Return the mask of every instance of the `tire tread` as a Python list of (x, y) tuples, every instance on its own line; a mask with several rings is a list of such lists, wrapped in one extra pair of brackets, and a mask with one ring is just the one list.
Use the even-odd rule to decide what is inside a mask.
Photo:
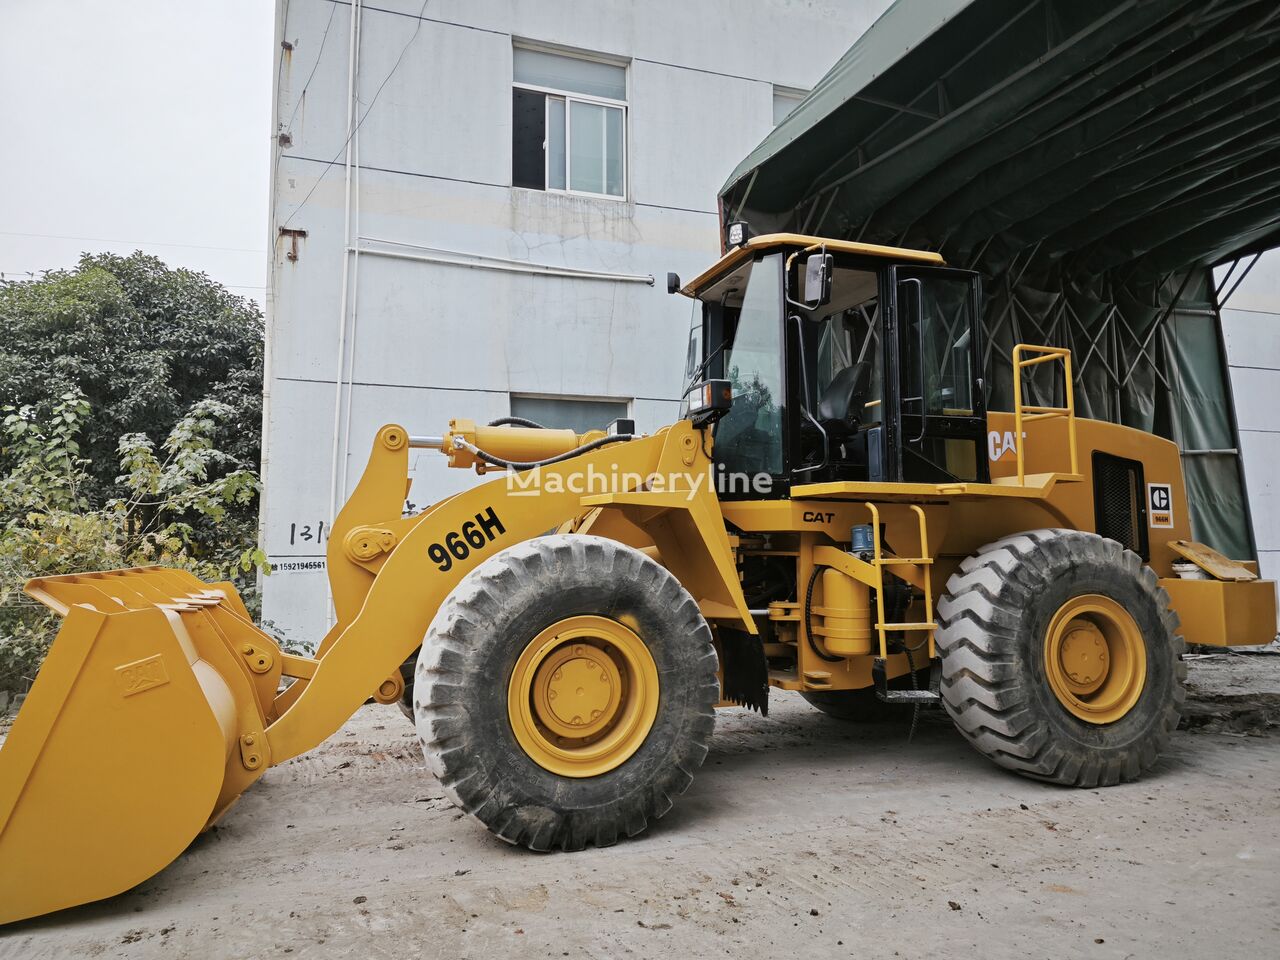
[[(963, 561), (947, 585), (947, 595), (937, 602), (939, 628), (935, 637), (942, 664), (941, 692), (944, 706), (960, 732), (975, 748), (1001, 766), (1034, 778), (1079, 787), (1105, 786), (1136, 779), (1155, 763), (1181, 718), (1185, 702), (1184, 639), (1177, 633), (1179, 622), (1155, 573), (1135, 554), (1113, 541), (1085, 532), (1045, 528), (1016, 534), (988, 544)], [(1107, 756), (1067, 749), (1030, 706), (1026, 691), (1027, 678), (1018, 669), (1013, 639), (1020, 611), (1031, 602), (1034, 588), (1058, 570), (1071, 566), (1073, 558), (1086, 557), (1125, 572), (1154, 599), (1175, 658), (1173, 692), (1159, 706), (1159, 720), (1148, 735)]]
[[(704, 761), (714, 726), (714, 705), (719, 700), (718, 664), (709, 629), (695, 601), (674, 576), (641, 552), (611, 540), (585, 535), (550, 535), (515, 545), (491, 558), (464, 577), (439, 610), (421, 650), (415, 675), (413, 712), (428, 766), (452, 801), (503, 840), (539, 851), (577, 851), (590, 844), (603, 847), (642, 832), (651, 821), (664, 815), (692, 781), (692, 774)], [(652, 781), (621, 792), (612, 803), (584, 809), (522, 802), (519, 787), (498, 771), (477, 765), (476, 732), (469, 707), (468, 678), (483, 674), (485, 665), (477, 662), (480, 637), (516, 593), (534, 582), (549, 595), (570, 581), (573, 571), (587, 571), (600, 582), (643, 582), (662, 607), (671, 611), (691, 649), (686, 656), (692, 662), (694, 698), (686, 714), (678, 719), (680, 734), (668, 760), (659, 766)]]

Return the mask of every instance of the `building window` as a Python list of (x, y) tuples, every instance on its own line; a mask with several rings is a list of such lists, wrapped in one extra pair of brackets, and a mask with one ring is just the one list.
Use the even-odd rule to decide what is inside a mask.
[(781, 123), (807, 95), (807, 91), (775, 85), (773, 89), (773, 122), (775, 126)]
[(629, 402), (624, 400), (597, 400), (568, 397), (548, 397), (524, 396), (512, 394), (510, 400), (511, 415), (528, 419), (548, 428), (571, 429), (578, 433), (603, 429), (614, 420), (628, 417)]
[(621, 199), (626, 195), (626, 68), (618, 64), (518, 47), (514, 48), (512, 181), (515, 186)]

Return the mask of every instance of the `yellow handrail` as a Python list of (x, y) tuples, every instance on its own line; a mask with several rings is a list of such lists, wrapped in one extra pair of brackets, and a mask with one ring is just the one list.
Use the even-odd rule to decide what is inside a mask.
[[(901, 559), (895, 556), (887, 558), (883, 557), (880, 530), (880, 515), (877, 506), (871, 502), (864, 502), (872, 518), (873, 569), (876, 573), (876, 626), (880, 659), (887, 658), (887, 633), (892, 629), (909, 628), (915, 630), (922, 630), (927, 633), (928, 653), (931, 660), (935, 654), (934, 643), (933, 600), (931, 586), (931, 567), (933, 559), (929, 551), (926, 515), (922, 507), (912, 504), (910, 508), (918, 517), (920, 548), (918, 556), (911, 559)], [(884, 566), (896, 562), (922, 567), (925, 619), (922, 624), (891, 624), (886, 621), (884, 603)]]
[[(1079, 474), (1071, 351), (1067, 348), (1020, 344), (1013, 348), (1014, 398), (1015, 429), (1014, 434), (1018, 483), (1025, 484), (1025, 461), (1024, 424), (1031, 421), (1065, 417), (1068, 424), (1068, 444), (1070, 455), (1070, 471), (1074, 476)], [(1066, 404), (1063, 408), (1022, 404), (1022, 371), (1028, 367), (1061, 359), (1064, 366), (1065, 382), (1064, 392)], [(1034, 354), (1030, 358), (1023, 359), (1023, 352)]]
[[(929, 559), (928, 563), (923, 564), (923, 577), (924, 583), (923, 596), (925, 607), (925, 623), (934, 623), (933, 604), (931, 585), (932, 555), (929, 549), (925, 510), (920, 506), (912, 503), (911, 508), (918, 516), (921, 549), (918, 557)], [(928, 656), (931, 661), (934, 656), (934, 640), (933, 629), (927, 630)]]
[(879, 647), (879, 654), (882, 659), (887, 657), (887, 645), (884, 627), (885, 617), (883, 581), (883, 568), (881, 562), (880, 516), (877, 506), (867, 501), (865, 505), (871, 514), (872, 518), (873, 565), (878, 581), (876, 590), (877, 624)]

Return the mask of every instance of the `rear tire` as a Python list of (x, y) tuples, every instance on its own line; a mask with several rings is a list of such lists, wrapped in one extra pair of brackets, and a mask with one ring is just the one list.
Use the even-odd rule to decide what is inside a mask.
[[(591, 843), (602, 847), (636, 834), (671, 808), (672, 798), (684, 792), (707, 753), (719, 691), (711, 632), (695, 601), (672, 574), (639, 551), (607, 539), (582, 535), (553, 535), (534, 539), (496, 554), (463, 579), (440, 608), (419, 654), (414, 687), (414, 715), (428, 765), (453, 801), (504, 840), (536, 850), (578, 850)], [(563, 624), (599, 623), (632, 645), (632, 659), (653, 666), (630, 681), (616, 679), (607, 689), (642, 691), (649, 676), (648, 722), (602, 773), (585, 763), (578, 771), (555, 772), (557, 744), (593, 744), (592, 739), (568, 740), (522, 719), (527, 712), (540, 715), (564, 732), (564, 721), (591, 728), (595, 713), (582, 717), (548, 711), (549, 677), (562, 677), (554, 660), (566, 646), (552, 647)], [(584, 685), (603, 684), (612, 667), (600, 656), (617, 647), (588, 638), (584, 643), (604, 667), (587, 666), (587, 659), (564, 659), (563, 676), (582, 676)], [(577, 679), (561, 690), (560, 705), (583, 690)], [(529, 664), (531, 654), (546, 648), (546, 670)], [(519, 684), (532, 676), (534, 684), (526, 694)]]
[[(1177, 633), (1178, 621), (1154, 572), (1116, 542), (1090, 533), (1047, 529), (1005, 537), (965, 560), (947, 585), (949, 595), (938, 602), (937, 648), (942, 662), (941, 696), (956, 726), (975, 748), (999, 765), (1037, 779), (1081, 787), (1105, 786), (1135, 779), (1155, 763), (1181, 718), (1185, 700), (1184, 640)], [(1068, 642), (1088, 644), (1093, 665), (1064, 671), (1049, 652), (1052, 647), (1061, 658)], [(1089, 623), (1093, 613), (1071, 614), (1090, 605), (1117, 610), (1114, 627), (1103, 613), (1096, 631)], [(1057, 648), (1052, 644), (1075, 624), (1082, 625)], [(1061, 627), (1063, 615), (1078, 617)], [(1063, 687), (1074, 683), (1077, 697)], [(1137, 664), (1121, 672), (1122, 663)]]

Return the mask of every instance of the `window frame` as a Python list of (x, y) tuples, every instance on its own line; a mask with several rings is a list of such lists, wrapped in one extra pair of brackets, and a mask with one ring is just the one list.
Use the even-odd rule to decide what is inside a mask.
[[(910, 482), (917, 478), (908, 475), (909, 451), (938, 469), (943, 467), (909, 448), (925, 440), (955, 440), (975, 443), (976, 477), (972, 482), (990, 483), (990, 464), (985, 444), (987, 436), (987, 409), (983, 384), (982, 359), (985, 349), (985, 333), (981, 319), (982, 288), (980, 275), (975, 271), (956, 268), (903, 263), (893, 263), (884, 271), (882, 296), (890, 307), (884, 314), (884, 397), (887, 430), (884, 449), (887, 481)], [(969, 414), (929, 413), (922, 399), (920, 414), (904, 414), (902, 397), (905, 387), (903, 339), (908, 327), (899, 295), (902, 280), (931, 280), (968, 284), (970, 391), (972, 406)], [(913, 432), (919, 420), (920, 435), (908, 438), (904, 422), (910, 417)]]
[[(541, 192), (623, 202), (628, 202), (630, 189), (629, 142), (631, 137), (629, 106), (631, 74), (629, 63), (603, 56), (596, 56), (530, 44), (516, 43), (512, 48), (531, 50), (566, 58), (607, 64), (623, 68), (626, 100), (620, 100), (517, 81), (512, 67), (512, 88), (544, 94), (544, 186)], [(602, 193), (573, 189), (571, 171), (572, 160), (571, 105), (573, 101), (621, 110), (622, 116), (622, 194)], [(565, 188), (550, 187), (549, 165), (551, 152), (549, 148), (550, 106), (552, 97), (563, 101), (565, 106)], [(602, 125), (602, 137), (607, 137), (608, 122)], [(518, 189), (535, 189), (527, 186)], [(607, 159), (607, 149), (602, 155)]]
[(515, 411), (516, 400), (534, 400), (575, 403), (618, 404), (625, 407), (621, 419), (634, 419), (635, 397), (564, 394), (510, 390), (507, 391), (508, 401), (507, 408), (510, 416), (523, 416)]
[[(794, 399), (800, 397), (798, 367), (793, 368), (794, 352), (791, 341), (792, 324), (787, 319), (784, 270), (787, 250), (770, 250), (757, 253), (753, 258), (741, 301), (732, 320), (732, 337), (723, 349), (718, 348), (717, 370), (708, 371), (709, 375), (730, 378), (735, 350), (742, 348), (738, 338), (743, 334), (743, 310), (753, 282), (768, 283), (766, 270), (772, 273), (776, 288), (764, 291), (772, 295), (773, 329), (774, 344), (778, 352), (775, 365), (777, 400), (779, 410), (776, 458), (777, 471), (767, 471), (772, 480), (771, 490), (763, 499), (771, 499), (785, 496), (789, 489), (794, 453), (791, 446), (796, 432), (800, 406)], [(764, 473), (759, 465), (753, 467), (724, 457), (736, 436), (722, 436), (730, 417), (734, 412), (732, 404), (729, 414), (716, 423), (713, 434), (718, 445), (712, 448), (715, 468), (745, 473)], [(746, 499), (762, 499), (756, 492), (743, 492)], [(734, 406), (745, 394), (740, 392), (734, 399)], [(742, 499), (732, 495), (722, 495), (722, 499)], [(704, 356), (709, 341), (704, 338)]]

